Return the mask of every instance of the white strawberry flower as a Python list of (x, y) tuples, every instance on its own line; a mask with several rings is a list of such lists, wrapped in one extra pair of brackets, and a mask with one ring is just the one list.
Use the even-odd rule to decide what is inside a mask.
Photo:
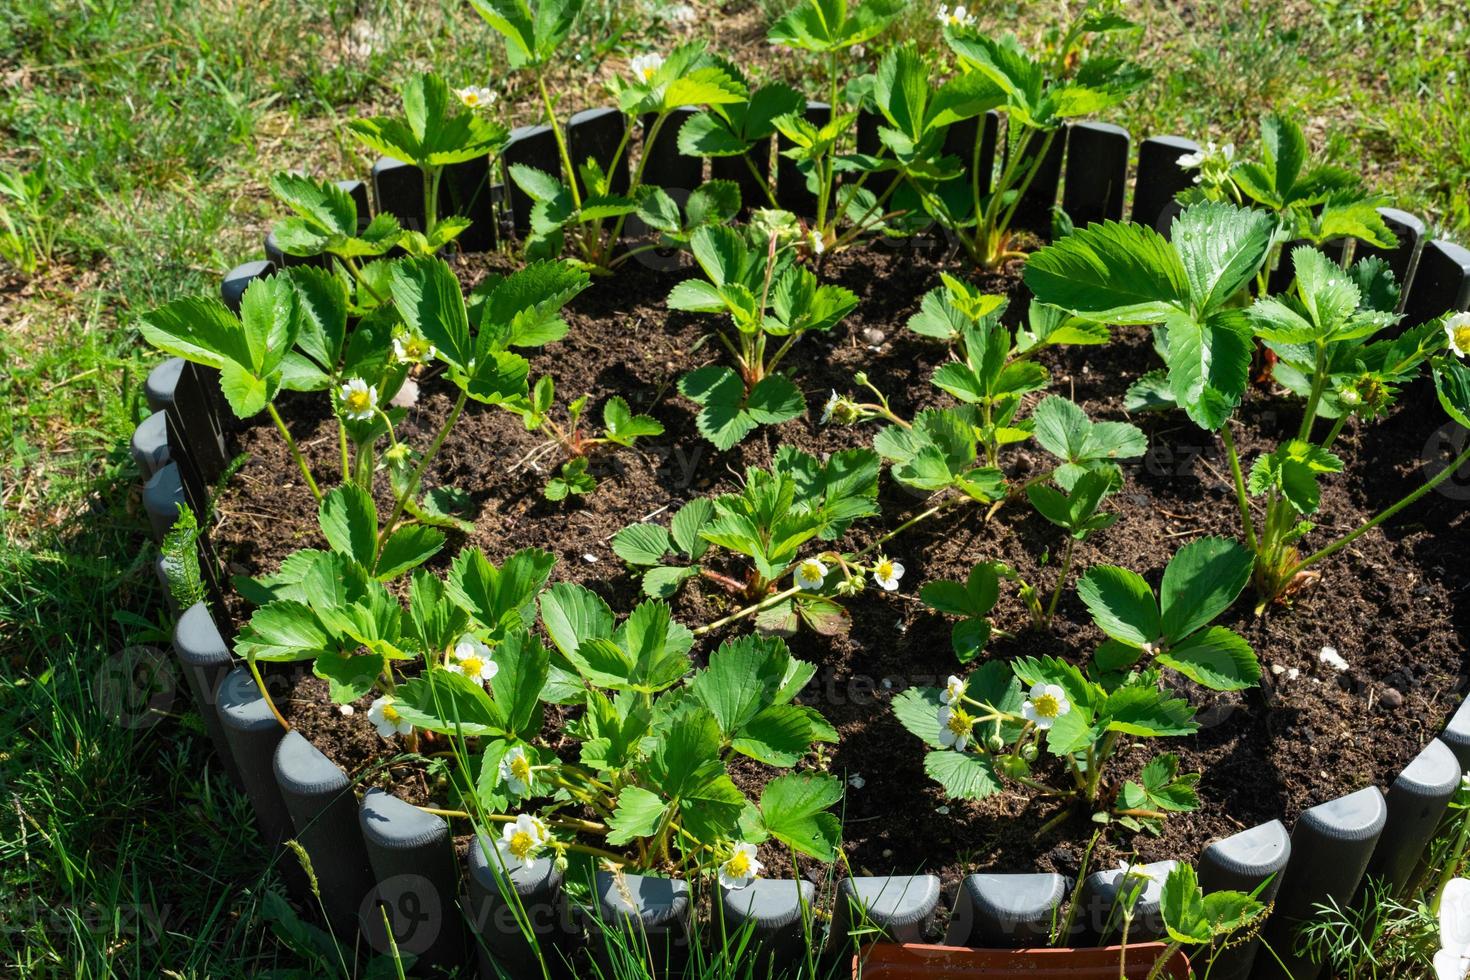
[(1470, 972), (1470, 879), (1455, 878), (1447, 882), (1441, 894), (1438, 916), (1440, 948), (1433, 957), (1436, 980), (1463, 980)]
[(820, 231), (816, 229), (812, 229), (808, 234), (808, 244), (813, 254), (820, 255), (825, 252), (825, 244), (824, 237)]
[(400, 363), (409, 364), (421, 364), (434, 357), (436, 353), (436, 348), (425, 339), (415, 334), (410, 333), (393, 339), (393, 348), (395, 357)]
[(544, 822), (531, 814), (519, 814), (515, 820), (504, 825), (499, 847), (502, 857), (507, 857), (520, 864), (524, 864), (533, 859), (550, 838), (550, 834)]
[(1195, 169), (1200, 167), (1204, 160), (1206, 153), (1202, 150), (1197, 150), (1180, 156), (1176, 159), (1176, 166), (1182, 169)]
[(741, 841), (735, 844), (730, 857), (719, 866), (718, 877), (720, 884), (725, 888), (731, 890), (740, 890), (751, 884), (760, 874), (763, 869), (763, 863), (756, 858), (756, 845)]
[(966, 749), (973, 735), (974, 718), (962, 709), (945, 704), (938, 710), (939, 738), (942, 746), (962, 752)]
[(940, 4), (936, 13), (936, 18), (943, 27), (963, 27), (972, 26), (976, 21), (976, 15), (968, 11), (965, 5), (956, 5), (951, 11), (946, 4)]
[(664, 59), (662, 55), (655, 53), (650, 53), (634, 57), (630, 63), (630, 68), (635, 79), (640, 83), (649, 83), (664, 64)]
[(528, 794), (533, 777), (531, 761), (522, 746), (517, 745), (504, 754), (498, 766), (498, 775), (510, 793), (516, 797), (524, 797)]
[(947, 680), (945, 688), (940, 696), (941, 702), (946, 705), (959, 705), (966, 694), (967, 685), (965, 680), (956, 675), (950, 675)]
[(455, 93), (463, 105), (472, 109), (484, 108), (493, 105), (498, 99), (497, 93), (488, 87), (476, 86), (469, 86), (455, 90)]
[(881, 556), (872, 568), (873, 580), (886, 591), (894, 591), (898, 588), (899, 582), (904, 573), (904, 566), (885, 556)]
[(1450, 350), (1457, 356), (1461, 358), (1470, 357), (1470, 312), (1462, 312), (1449, 317), (1445, 322), (1445, 329)]
[(1023, 704), (1021, 713), (1023, 718), (1043, 730), (1051, 728), (1058, 718), (1068, 713), (1072, 709), (1063, 687), (1053, 684), (1037, 683), (1031, 688), (1028, 700)]
[(368, 711), (368, 719), (375, 727), (380, 737), (387, 739), (397, 735), (408, 734), (412, 729), (412, 724), (404, 719), (394, 706), (395, 699), (386, 695), (375, 699)]
[(794, 576), (794, 583), (798, 588), (809, 591), (814, 591), (821, 588), (828, 573), (828, 568), (820, 561), (814, 558), (810, 558), (803, 561), (799, 564)]
[(367, 384), (364, 379), (359, 377), (351, 379), (339, 389), (339, 394), (343, 413), (349, 420), (360, 421), (370, 420), (376, 414), (378, 395), (376, 388)]
[(446, 664), (447, 669), (481, 682), (492, 680), (498, 671), (498, 666), (491, 658), (490, 647), (466, 635), (454, 648), (452, 660)]

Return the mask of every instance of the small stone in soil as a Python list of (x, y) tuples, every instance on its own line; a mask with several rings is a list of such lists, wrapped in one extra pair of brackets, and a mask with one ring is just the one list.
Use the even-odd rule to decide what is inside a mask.
[(881, 345), (886, 339), (886, 335), (883, 331), (873, 327), (868, 327), (861, 332), (864, 340), (873, 345)]
[(1389, 709), (1396, 709), (1402, 706), (1404, 701), (1404, 697), (1402, 693), (1396, 689), (1390, 687), (1382, 690), (1379, 695), (1379, 702)]
[(1348, 662), (1343, 658), (1335, 647), (1331, 646), (1324, 646), (1319, 653), (1319, 660), (1339, 672), (1346, 671), (1349, 666)]

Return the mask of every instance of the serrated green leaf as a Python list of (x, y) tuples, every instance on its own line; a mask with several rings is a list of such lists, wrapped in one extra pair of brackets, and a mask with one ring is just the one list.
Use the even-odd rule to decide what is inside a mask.
[(669, 531), (659, 525), (640, 523), (625, 527), (615, 534), (611, 542), (614, 552), (625, 561), (636, 566), (649, 566), (658, 564), (669, 551), (670, 543)]
[(1171, 642), (1176, 643), (1206, 625), (1229, 607), (1248, 583), (1254, 566), (1254, 558), (1248, 550), (1234, 540), (1214, 537), (1193, 540), (1179, 550), (1166, 566), (1160, 592), (1162, 634)]
[(762, 791), (759, 807), (762, 827), (772, 836), (794, 850), (825, 862), (834, 861), (841, 834), (840, 820), (827, 809), (839, 802), (843, 792), (841, 783), (834, 777), (823, 775), (791, 774), (772, 779)]
[(366, 569), (373, 569), (375, 564), (378, 528), (376, 508), (372, 498), (356, 484), (346, 483), (335, 488), (324, 497), (319, 507), (318, 521), (324, 536), (333, 550), (349, 557)]
[(399, 526), (385, 543), (375, 569), (376, 578), (381, 581), (388, 581), (420, 565), (439, 552), (445, 541), (443, 533), (433, 528), (420, 525)]
[(1244, 638), (1224, 627), (1214, 626), (1194, 634), (1158, 655), (1157, 662), (1181, 673), (1198, 683), (1215, 690), (1224, 691), (1241, 690), (1257, 685), (1260, 675), (1260, 664), (1252, 648)]
[(927, 774), (942, 785), (947, 796), (957, 799), (981, 800), (1001, 792), (1003, 786), (990, 757), (973, 752), (931, 751), (926, 755), (924, 765)]
[(618, 795), (614, 811), (608, 822), (610, 832), (607, 837), (608, 843), (615, 846), (627, 844), (637, 839), (653, 837), (660, 826), (667, 810), (667, 804), (660, 796), (641, 787), (625, 786)]
[(1078, 581), (1077, 591), (1099, 628), (1110, 637), (1138, 647), (1157, 641), (1161, 637), (1162, 622), (1158, 604), (1152, 591), (1142, 577), (1128, 570), (1115, 566), (1100, 565), (1089, 568)]

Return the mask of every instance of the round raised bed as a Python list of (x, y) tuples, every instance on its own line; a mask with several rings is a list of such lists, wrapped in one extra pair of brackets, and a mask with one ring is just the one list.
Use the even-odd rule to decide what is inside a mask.
[[(492, 975), (489, 960), (530, 970), (534, 958), (508, 909), (511, 896), (533, 913), (533, 930), (556, 959), (587, 939), (587, 925), (569, 913), (561, 875), (544, 859), (506, 875), (488, 863), (489, 844), (474, 840), (461, 860), (445, 822), (378, 789), (356, 792), (350, 775), (297, 731), (283, 733), (229, 648), (226, 604), (215, 594), (213, 611), (203, 603), (181, 612), (173, 644), (222, 765), (247, 793), (268, 843), (294, 838), (308, 856), (334, 928), (360, 928), (374, 948), (385, 950), (384, 913), (399, 948), (426, 964), (459, 965), (478, 954), (483, 975)], [(1268, 880), (1277, 906), (1263, 933), (1298, 980), (1317, 974), (1291, 952), (1290, 932), (1320, 901), (1351, 899), (1369, 872), (1399, 886), (1409, 878), (1470, 761), (1470, 706), (1461, 706), (1438, 739), (1430, 740), (1383, 790), (1371, 785), (1307, 807), (1290, 825), (1271, 818), (1212, 840), (1195, 855), (1205, 888), (1252, 890)], [(996, 873), (968, 867), (944, 912), (942, 880), (935, 875), (856, 875), (839, 883), (828, 955), (844, 955), (857, 921), (892, 941), (913, 942), (945, 932), (949, 944), (1007, 948), (1043, 943), (1074, 882), (1053, 872)], [(144, 389), (153, 414), (139, 426), (131, 448), (148, 481), (142, 494), (155, 540), (161, 540), (183, 501), (201, 511), (208, 488), (230, 458), (210, 373), (172, 359), (155, 368)], [(1068, 213), (1094, 220), (1122, 218), (1130, 135), (1114, 126), (1076, 124), (1025, 198), (1026, 212), (1038, 221), (1060, 197)], [(1411, 215), (1387, 207), (1381, 213), (1400, 238), (1400, 247), (1384, 255), (1404, 284), (1401, 306), (1410, 324), (1470, 303), (1470, 253), (1445, 241), (1424, 242), (1423, 224)], [(691, 892), (683, 881), (603, 874), (598, 877), (591, 928), (623, 929), (635, 922), (672, 964), (687, 956)], [(728, 924), (751, 928), (763, 955), (786, 957), (801, 943), (803, 905), (815, 900), (810, 882), (766, 880), (744, 891), (721, 893), (719, 904)], [(1197, 145), (1174, 136), (1143, 139), (1132, 194), (1132, 220), (1152, 226), (1167, 220), (1174, 196), (1191, 178), (1176, 162)], [(376, 208), (412, 226), (422, 181), (414, 169), (385, 158), (370, 174)], [(1086, 878), (1072, 943), (1104, 942), (1121, 872), (1108, 868)], [(463, 187), (485, 183), (485, 195), (469, 197), (486, 228), (526, 227), (529, 203), (518, 189), (490, 185), (488, 172), (466, 172)], [(621, 113), (596, 108), (575, 115), (572, 129), (581, 152), (605, 158), (621, 136)], [(558, 172), (555, 143), (546, 127), (525, 127), (514, 134), (503, 159)], [(647, 147), (666, 187), (697, 186), (704, 162), (679, 155), (671, 138)], [(1250, 941), (1229, 951), (1212, 975), (1230, 978), (1287, 976)], [(247, 283), (292, 260), (267, 240), (268, 261), (243, 264), (224, 278), (222, 297), (236, 308)], [(780, 157), (775, 167), (777, 200), (801, 214), (816, 202)], [(1132, 936), (1144, 940), (1162, 935), (1156, 882), (1140, 895)], [(889, 872), (916, 868), (935, 854), (893, 853)], [(345, 184), (367, 216), (366, 184)], [(989, 125), (968, 134), (995, 152)], [(206, 530), (200, 549), (206, 567), (215, 561)], [(808, 119), (825, 119), (826, 104), (808, 103)], [(1149, 865), (1161, 880), (1172, 861)]]

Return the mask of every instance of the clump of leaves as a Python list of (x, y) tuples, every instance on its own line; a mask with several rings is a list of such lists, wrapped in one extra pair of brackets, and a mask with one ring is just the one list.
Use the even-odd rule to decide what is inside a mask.
[(1165, 925), (1167, 942), (1150, 972), (1148, 980), (1164, 977), (1169, 960), (1183, 948), (1198, 949), (1190, 954), (1192, 963), (1205, 965), (1201, 973), (1206, 973), (1215, 960), (1231, 943), (1230, 938), (1257, 928), (1271, 908), (1257, 898), (1265, 887), (1265, 882), (1250, 893), (1233, 890), (1218, 890), (1205, 894), (1191, 865), (1181, 862), (1171, 872), (1163, 884), (1160, 895), (1160, 910)]
[[(1138, 782), (1126, 781), (1111, 790), (1103, 776), (1123, 737), (1152, 738), (1193, 734), (1198, 728), (1193, 707), (1163, 690), (1161, 668), (1170, 668), (1214, 690), (1238, 690), (1258, 681), (1260, 664), (1246, 641), (1228, 629), (1208, 624), (1231, 604), (1250, 579), (1250, 554), (1226, 539), (1203, 539), (1182, 548), (1166, 569), (1160, 599), (1138, 575), (1113, 566), (1094, 566), (1083, 575), (1077, 591), (1108, 639), (1084, 668), (1052, 656), (1018, 658), (1012, 662), (988, 661), (965, 677), (952, 677), (944, 689), (913, 688), (893, 700), (900, 723), (930, 746), (924, 768), (952, 797), (978, 799), (1000, 792), (1006, 779), (1070, 800), (1101, 822), (1118, 822), (1129, 829), (1158, 832), (1168, 814), (1196, 809), (1195, 774), (1179, 774), (1177, 757), (1162, 753), (1152, 761)], [(941, 586), (947, 608), (970, 615), (993, 606), (990, 573), (978, 571), (977, 596), (951, 582)], [(1065, 765), (1072, 784), (1064, 789), (1037, 780), (1032, 766), (1042, 746)]]
[[(918, 334), (954, 342), (959, 356), (935, 370), (931, 383), (962, 403), (958, 407), (920, 411), (909, 423), (876, 406), (855, 405), (854, 418), (884, 416), (893, 422), (876, 435), (873, 447), (892, 464), (893, 478), (914, 489), (931, 492), (954, 488), (977, 502), (1000, 501), (1008, 491), (1000, 465), (1002, 448), (1029, 440), (1038, 420), (1017, 418), (1026, 395), (1045, 388), (1051, 379), (1047, 370), (1033, 359), (1037, 352), (1055, 344), (1100, 342), (1107, 337), (1106, 329), (1087, 325), (1038, 304), (1031, 306), (1029, 328), (1012, 333), (1000, 320), (1007, 306), (1002, 298), (984, 295), (969, 284), (945, 275), (943, 286), (928, 293), (908, 326)], [(1135, 455), (1132, 439), (1114, 444), (1105, 440), (1123, 439), (1117, 423), (1099, 423), (1096, 446), (1076, 449), (1089, 455), (1072, 462), (1063, 449), (1062, 479), (1078, 468), (1112, 456)], [(1048, 441), (1064, 446), (1060, 421), (1049, 420)]]
[[(643, 573), (642, 591), (651, 596), (669, 597), (688, 579), (701, 575), (749, 599), (762, 599), (801, 562), (802, 547), (813, 540), (836, 541), (855, 521), (878, 514), (877, 489), (880, 460), (871, 450), (857, 449), (833, 453), (826, 462), (788, 446), (781, 446), (770, 469), (748, 468), (741, 491), (689, 502), (673, 518), (669, 529), (644, 523), (627, 526), (613, 538), (614, 552)], [(799, 621), (826, 633), (846, 628), (847, 616), (829, 595), (861, 588), (861, 575), (826, 552), (822, 553), (835, 567), (829, 580), (811, 588), (790, 590), (792, 594), (761, 609), (758, 623), (770, 630), (791, 630)], [(741, 555), (748, 563), (736, 574), (720, 570), (718, 558)]]
[[(1464, 396), (1449, 380), (1461, 363), (1448, 339), (1453, 327), (1447, 316), (1386, 339), (1373, 339), (1396, 323), (1396, 287), (1385, 264), (1369, 258), (1343, 268), (1310, 246), (1299, 246), (1290, 254), (1295, 274), (1286, 293), (1248, 298), (1275, 240), (1278, 217), (1268, 212), (1207, 201), (1188, 207), (1175, 219), (1169, 240), (1142, 226), (1107, 223), (1085, 228), (1030, 257), (1024, 277), (1039, 299), (1101, 323), (1154, 323), (1156, 343), (1167, 369), (1145, 375), (1129, 392), (1130, 409), (1180, 407), (1200, 427), (1219, 432), (1231, 468), (1244, 539), (1255, 558), (1255, 587), (1262, 606), (1316, 579), (1311, 567), (1422, 496), (1451, 472), (1447, 469), (1359, 527), (1303, 558), (1296, 546), (1314, 527), (1305, 518), (1319, 507), (1321, 478), (1346, 468), (1333, 446), (1348, 421), (1378, 419), (1392, 406), (1397, 390), (1430, 364), (1444, 405), (1453, 418)], [(1254, 341), (1262, 343), (1274, 357), (1273, 379), (1303, 400), (1303, 416), (1296, 436), (1254, 462), (1248, 479), (1228, 422), (1248, 390)], [(1251, 510), (1251, 496), (1262, 499), (1266, 513), (1259, 526)], [(1326, 432), (1318, 434), (1318, 419), (1332, 421)]]
[[(669, 117), (690, 104), (714, 107), (744, 102), (749, 94), (743, 79), (724, 62), (708, 54), (702, 41), (677, 46), (666, 57), (647, 59), (628, 78), (614, 77), (608, 85), (624, 115), (623, 137), (605, 164), (589, 158), (579, 164), (569, 156), (567, 139), (546, 91), (539, 62), (534, 68), (544, 96), (545, 122), (554, 132), (561, 155), (562, 174), (558, 176), (520, 163), (509, 167), (511, 179), (534, 201), (530, 216), (531, 235), (526, 244), (529, 258), (553, 257), (570, 243), (579, 262), (598, 272), (610, 271), (641, 252), (665, 242), (618, 251), (627, 217), (636, 213), (645, 224), (669, 236), (671, 242), (683, 241), (697, 227), (729, 220), (740, 210), (739, 187), (731, 182), (713, 182), (687, 204), (683, 214), (667, 191), (644, 183), (644, 172), (652, 154), (642, 153), (628, 181), (626, 155), (631, 135), (642, 119), (646, 130), (645, 146), (654, 146)], [(483, 12), (490, 3), (475, 4)]]
[[(735, 360), (735, 368), (712, 364), (692, 371), (679, 381), (680, 392), (701, 406), (697, 422), (700, 432), (722, 451), (735, 445), (759, 425), (776, 424), (802, 415), (807, 408), (800, 391), (777, 367), (799, 339), (810, 331), (828, 331), (856, 307), (857, 299), (848, 289), (818, 283), (813, 272), (795, 264), (789, 243), (782, 244), (780, 231), (761, 238), (760, 224), (741, 230), (722, 225), (700, 227), (691, 237), (692, 253), (706, 276), (675, 285), (666, 302), (671, 309), (725, 315), (731, 329), (718, 327), (715, 336)], [(768, 354), (768, 342), (779, 338), (779, 346)]]
[(1200, 171), (1200, 182), (1180, 193), (1180, 202), (1190, 204), (1210, 200), (1247, 205), (1276, 215), (1280, 225), (1278, 241), (1304, 241), (1317, 246), (1340, 240), (1359, 240), (1378, 248), (1392, 249), (1399, 243), (1377, 210), (1388, 203), (1388, 198), (1365, 189), (1359, 174), (1345, 168), (1325, 163), (1309, 164), (1309, 149), (1304, 131), (1295, 119), (1274, 111), (1262, 117), (1256, 158), (1225, 156), (1224, 149), (1186, 160)]
[[(1083, 49), (1094, 36), (1137, 26), (1114, 11), (1101, 12), (1102, 3), (1085, 3), (1056, 41), (1054, 58), (1048, 62), (1025, 51), (1013, 36), (995, 38), (981, 34), (971, 23), (946, 23), (944, 37), (962, 73), (941, 84), (934, 80), (935, 69), (914, 47), (897, 47), (881, 63), (872, 90), (873, 99), (886, 124), (879, 129), (880, 140), (893, 157), (897, 175), (894, 208), (930, 218), (946, 229), (977, 264), (989, 268), (1023, 254), (1015, 247), (1013, 225), (1022, 198), (1044, 166), (1054, 141), (1068, 119), (1091, 115), (1123, 101), (1149, 79), (1149, 73), (1133, 63), (1111, 56), (1083, 57)], [(950, 127), (997, 109), (1005, 117), (1005, 151), (998, 175), (985, 174), (980, 157), (982, 140), (974, 139), (971, 159), (964, 160), (944, 151)]]
[(939, 613), (959, 617), (951, 629), (952, 647), (960, 663), (970, 663), (978, 657), (994, 632), (988, 618), (998, 600), (1000, 578), (1012, 578), (1014, 574), (1007, 566), (998, 563), (982, 562), (973, 566), (964, 583), (937, 579), (926, 583), (920, 590), (919, 597), (924, 604)]
[(825, 70), (830, 113), (825, 123), (817, 126), (795, 108), (772, 118), (773, 125), (792, 145), (782, 152), (806, 179), (807, 189), (817, 196), (813, 236), (825, 245), (837, 243), (837, 220), (846, 215), (860, 232), (871, 226), (878, 205), (870, 192), (862, 190), (862, 176), (841, 191), (836, 190), (839, 172), (863, 170), (861, 157), (841, 153), (844, 135), (854, 130), (858, 114), (842, 99), (845, 88), (839, 84), (840, 68), (849, 50), (874, 39), (901, 14), (904, 5), (898, 0), (866, 0), (857, 6), (847, 4), (847, 0), (803, 0), (771, 26), (767, 37), (772, 43), (805, 51), (819, 59)]
[[(402, 116), (379, 116), (350, 120), (346, 127), (362, 143), (377, 153), (417, 166), (422, 175), (425, 228), (404, 230), (394, 241), (414, 255), (431, 256), (460, 235), (471, 223), (462, 216), (439, 217), (440, 185), (445, 167), (475, 159), (499, 156), (510, 138), (507, 127), (463, 106), (442, 78), (430, 72), (409, 78), (401, 91), (403, 110)], [(357, 235), (357, 229), (337, 221), (328, 228), (378, 245), (388, 230), (385, 223), (377, 236)], [(345, 216), (338, 203), (335, 210), (338, 218)], [(290, 189), (298, 193), (304, 188), (296, 184)]]
[(546, 374), (533, 386), (524, 405), (511, 405), (512, 410), (519, 411), (528, 430), (541, 432), (547, 436), (547, 441), (526, 455), (518, 465), (530, 465), (549, 452), (559, 450), (566, 458), (559, 475), (549, 480), (544, 490), (546, 498), (556, 501), (593, 492), (598, 482), (588, 471), (591, 454), (610, 447), (633, 448), (639, 438), (663, 434), (664, 428), (660, 422), (646, 414), (634, 414), (625, 399), (616, 395), (603, 404), (603, 427), (599, 435), (584, 432), (583, 419), (588, 397), (583, 396), (571, 401), (566, 408), (567, 421), (564, 426), (551, 416), (555, 398), (554, 379)]

